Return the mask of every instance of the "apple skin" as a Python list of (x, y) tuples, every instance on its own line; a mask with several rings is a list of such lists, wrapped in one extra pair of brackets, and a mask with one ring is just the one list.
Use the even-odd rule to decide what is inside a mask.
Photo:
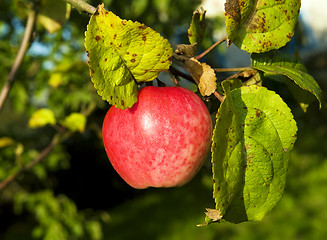
[(104, 145), (109, 159), (113, 167), (124, 180), (131, 186), (138, 189), (150, 187), (169, 187), (182, 186), (192, 179), (204, 163), (210, 149), (212, 134), (212, 123), (210, 115), (205, 105), (197, 95), (189, 90), (181, 87), (158, 87), (148, 86), (140, 90), (138, 97), (138, 101), (130, 108), (123, 110), (112, 106), (107, 113), (105, 117), (102, 130)]

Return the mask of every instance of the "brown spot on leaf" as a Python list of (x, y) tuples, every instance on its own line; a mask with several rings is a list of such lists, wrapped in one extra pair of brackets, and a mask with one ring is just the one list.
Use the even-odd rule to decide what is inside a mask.
[(146, 41), (147, 38), (146, 35), (143, 35), (142, 38), (143, 41)]
[(258, 109), (256, 109), (256, 117), (260, 117), (261, 115), (261, 111)]
[(114, 34), (113, 39), (115, 40), (117, 38), (117, 34)]
[(101, 37), (97, 35), (95, 38), (95, 39), (98, 43), (101, 39)]
[(125, 104), (124, 100), (121, 100), (121, 105), (124, 106)]
[(145, 29), (147, 27), (143, 24), (142, 24), (137, 28), (141, 29)]
[(291, 33), (290, 32), (287, 36), (287, 38), (291, 39), (293, 34)]
[(132, 57), (136, 57), (138, 55), (134, 53), (132, 56)]
[(131, 59), (131, 62), (134, 63), (136, 61), (133, 57), (133, 59)]
[(127, 21), (126, 20), (122, 20), (121, 24), (125, 26), (127, 23)]
[(104, 61), (107, 61), (107, 58), (105, 58)]

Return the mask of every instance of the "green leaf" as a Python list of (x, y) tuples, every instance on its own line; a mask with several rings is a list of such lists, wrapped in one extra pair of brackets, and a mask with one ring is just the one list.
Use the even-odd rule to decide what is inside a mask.
[(230, 92), (231, 82), (225, 81), (222, 85), (226, 95), (225, 99), (218, 110), (215, 128), (213, 133), (212, 152), (212, 167), (214, 183), (213, 186), (213, 194), (216, 204), (216, 209), (220, 210), (220, 215), (224, 216), (232, 200), (239, 191), (243, 181), (242, 179), (245, 154), (243, 140), (242, 127), (241, 120), (235, 108), (235, 104)]
[[(305, 67), (299, 58), (295, 57), (275, 51), (263, 54), (252, 54), (251, 59), (253, 68), (257, 69), (265, 73), (274, 75), (278, 77), (278, 75), (286, 76), (302, 89), (311, 93), (316, 97), (319, 102), (320, 108), (321, 108), (323, 101), (323, 96), (322, 91), (319, 86), (315, 80), (307, 71)], [(305, 93), (301, 93), (300, 90), (293, 87), (288, 83), (294, 93), (300, 104), (306, 103), (306, 104), (310, 103), (310, 99)], [(279, 78), (282, 80), (284, 78)], [(272, 78), (272, 76), (269, 77)]]
[(199, 47), (203, 39), (205, 33), (206, 25), (205, 17), (206, 11), (202, 8), (199, 10), (197, 10), (193, 12), (192, 20), (190, 26), (190, 27), (188, 30), (188, 36), (190, 44), (196, 44), (196, 47)]
[(75, 131), (83, 132), (85, 130), (86, 122), (86, 118), (83, 114), (79, 113), (71, 113), (70, 115), (66, 117), (62, 123), (62, 125), (66, 127), (72, 131), (74, 132)]
[(276, 93), (265, 88), (254, 85), (242, 87), (229, 92), (225, 84), (226, 97), (219, 110), (213, 138), (213, 153), (214, 195), (217, 209), (221, 212), (225, 220), (236, 223), (246, 221), (260, 221), (279, 201), (283, 194), (289, 157), (296, 139), (297, 127), (289, 108)]
[(155, 31), (141, 23), (123, 20), (118, 17), (111, 12), (106, 11), (101, 4), (96, 13), (91, 18), (85, 34), (85, 46), (88, 53), (91, 79), (100, 96), (111, 104), (123, 109), (130, 107), (137, 101), (137, 83), (142, 82), (151, 81), (157, 77), (159, 73), (168, 69), (171, 64), (171, 59), (173, 51), (168, 41), (162, 37)]
[(225, 7), (226, 30), (229, 40), (243, 50), (251, 53), (254, 52), (265, 52), (273, 49), (277, 49), (285, 45), (292, 37), (294, 33), (294, 28), (296, 24), (300, 8), (301, 2), (300, 0), (263, 0), (259, 1), (247, 0), (227, 0)]
[(56, 88), (62, 84), (63, 80), (63, 74), (59, 72), (53, 72), (53, 74), (52, 72), (48, 81), (49, 85), (53, 88)]
[(35, 128), (42, 127), (48, 124), (53, 125), (57, 124), (56, 123), (56, 120), (53, 112), (52, 111), (52, 110), (46, 108), (42, 108), (34, 112), (30, 119), (28, 123), (28, 126), (31, 128)]
[(42, 0), (40, 5), (40, 9), (38, 15), (38, 20), (37, 18), (38, 23), (39, 23), (44, 26), (47, 31), (51, 34), (59, 30), (65, 22), (69, 17), (70, 13), (70, 5), (63, 1), (51, 0)]

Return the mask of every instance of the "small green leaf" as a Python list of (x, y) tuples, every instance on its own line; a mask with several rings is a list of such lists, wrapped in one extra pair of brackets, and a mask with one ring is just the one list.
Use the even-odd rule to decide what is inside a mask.
[(65, 22), (69, 17), (70, 13), (70, 5), (63, 1), (51, 0), (42, 0), (40, 5), (40, 9), (38, 15), (38, 22), (45, 27), (46, 30), (51, 34), (59, 30)]
[(168, 69), (171, 64), (171, 59), (173, 51), (168, 41), (162, 37), (155, 31), (141, 23), (123, 20), (111, 12), (106, 11), (101, 4), (95, 13), (91, 18), (85, 34), (85, 46), (88, 53), (91, 79), (100, 96), (111, 104), (123, 109), (131, 107), (137, 100), (137, 83), (142, 82), (151, 81), (157, 77), (159, 73)]
[(48, 81), (49, 85), (53, 88), (56, 88), (61, 85), (63, 81), (63, 77), (62, 73), (58, 72), (53, 72), (55, 73), (51, 73), (50, 78)]
[[(274, 78), (271, 75), (279, 76), (281, 80), (285, 79), (280, 77), (280, 75), (288, 77), (291, 80), (302, 89), (311, 93), (316, 97), (319, 102), (321, 108), (323, 101), (323, 96), (322, 91), (319, 86), (315, 80), (307, 71), (305, 67), (299, 58), (278, 52), (279, 51), (273, 51), (268, 53), (260, 54), (252, 54), (251, 59), (253, 68), (254, 68), (268, 74), (270, 78)], [(304, 93), (300, 93), (300, 90), (293, 87), (289, 84), (286, 85), (292, 87), (292, 91), (297, 95), (295, 95), (300, 104), (306, 104), (310, 103), (310, 98)]]
[(289, 157), (296, 139), (297, 127), (289, 108), (277, 94), (262, 87), (254, 85), (246, 86), (229, 91), (228, 85), (224, 83), (226, 97), (218, 112), (216, 126), (214, 132), (212, 153), (214, 184), (214, 195), (216, 206), (225, 220), (236, 223), (246, 221), (259, 221), (278, 203), (283, 194)]
[(31, 128), (35, 128), (42, 127), (48, 124), (53, 125), (57, 124), (56, 123), (56, 120), (53, 112), (52, 111), (52, 110), (45, 108), (41, 109), (40, 109), (34, 112), (30, 119), (28, 123), (28, 126)]
[(74, 132), (75, 131), (83, 132), (85, 130), (86, 122), (86, 118), (83, 114), (79, 113), (71, 113), (70, 115), (66, 117), (62, 123), (62, 125), (66, 127), (72, 131)]
[(292, 37), (294, 33), (294, 28), (296, 24), (300, 8), (301, 2), (300, 0), (263, 0), (259, 1), (247, 0), (227, 0), (225, 4), (225, 8), (226, 30), (229, 40), (242, 49), (248, 52), (265, 52), (273, 49), (277, 49), (285, 45)]
[(199, 10), (197, 10), (193, 12), (192, 20), (190, 26), (190, 27), (188, 30), (188, 36), (190, 44), (196, 44), (196, 47), (199, 47), (203, 39), (205, 33), (206, 25), (205, 17), (206, 11), (202, 8)]

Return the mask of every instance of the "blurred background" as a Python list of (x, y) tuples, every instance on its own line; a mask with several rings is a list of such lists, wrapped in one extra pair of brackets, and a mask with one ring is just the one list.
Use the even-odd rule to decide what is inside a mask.
[[(90, 17), (71, 8), (69, 20), (58, 18), (65, 23), (57, 29), (46, 29), (46, 19), (39, 17), (33, 38), (5, 105), (0, 113), (0, 206), (0, 240), (31, 239), (118, 239), (170, 239), (205, 240), (220, 239), (326, 239), (327, 235), (327, 131), (327, 108), (319, 110), (317, 101), (310, 105), (305, 114), (284, 85), (274, 83), (274, 87), (291, 108), (299, 127), (298, 138), (290, 162), (287, 184), (285, 194), (280, 203), (262, 222), (248, 222), (236, 225), (226, 223), (200, 227), (195, 226), (204, 221), (204, 208), (213, 208), (211, 171), (209, 159), (196, 177), (182, 188), (135, 190), (128, 186), (111, 167), (104, 150), (101, 135), (102, 122), (109, 105), (97, 95), (90, 80), (84, 45), (84, 33)], [(202, 6), (207, 10), (208, 23), (206, 36), (202, 48), (207, 48), (213, 43), (224, 36), (224, 0), (107, 0), (99, 1), (91, 0), (93, 7), (103, 2), (106, 8), (122, 18), (141, 22), (159, 32), (173, 44), (188, 43), (187, 32), (193, 11)], [(323, 0), (302, 0), (302, 7), (296, 34), (286, 50), (297, 48), (310, 74), (314, 75), (326, 97), (327, 81), (327, 16), (325, 12), (327, 2)], [(28, 10), (32, 0), (0, 0), (0, 87), (7, 78), (16, 56), (24, 34)], [(29, 127), (29, 119), (38, 108), (50, 108), (58, 122), (64, 122), (67, 116), (74, 112), (87, 114), (87, 123), (80, 129), (61, 134), (65, 140), (52, 146), (53, 140), (62, 129), (57, 126)], [(206, 56), (205, 61), (214, 67), (241, 67), (250, 65), (250, 56), (233, 46), (228, 48), (223, 44)], [(61, 17), (67, 13), (66, 5), (54, 0), (42, 0), (42, 4), (51, 6), (44, 15), (61, 13)], [(3, 182), (29, 164), (35, 166), (26, 171), (19, 173), (13, 182), (2, 188)], [(215, 116), (214, 102), (207, 105)], [(45, 154), (44, 149), (52, 150)]]

